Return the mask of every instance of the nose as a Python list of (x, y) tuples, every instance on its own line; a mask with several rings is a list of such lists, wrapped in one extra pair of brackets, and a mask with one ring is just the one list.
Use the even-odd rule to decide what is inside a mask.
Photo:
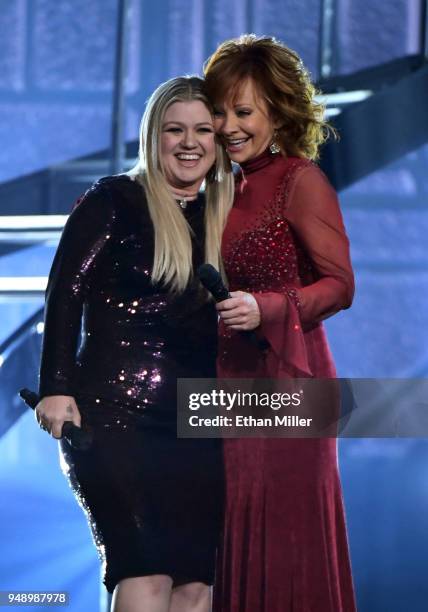
[(237, 132), (237, 127), (234, 115), (233, 113), (226, 113), (219, 117), (216, 121), (218, 129), (217, 130), (220, 134), (228, 136), (233, 134), (233, 133)]
[(197, 146), (197, 144), (195, 134), (193, 130), (188, 129), (184, 131), (183, 135), (182, 144), (187, 148), (193, 148)]

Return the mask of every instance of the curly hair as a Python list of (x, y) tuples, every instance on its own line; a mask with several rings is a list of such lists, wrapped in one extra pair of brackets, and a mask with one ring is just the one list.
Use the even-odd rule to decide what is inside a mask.
[(272, 120), (281, 126), (275, 130), (275, 139), (284, 155), (303, 157), (315, 160), (319, 157), (319, 147), (331, 134), (336, 135), (335, 131), (324, 119), (325, 106), (315, 100), (316, 90), (310, 79), (309, 74), (297, 53), (272, 37), (245, 34), (236, 39), (224, 41), (204, 64), (205, 83), (207, 94), (214, 104), (227, 100), (235, 101), (242, 83), (249, 78), (253, 80), (259, 95), (265, 99)]

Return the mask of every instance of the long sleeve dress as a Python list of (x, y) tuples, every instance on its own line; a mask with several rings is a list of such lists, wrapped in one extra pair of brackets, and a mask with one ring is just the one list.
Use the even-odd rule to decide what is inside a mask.
[[(348, 242), (335, 192), (319, 169), (308, 160), (266, 152), (242, 165), (237, 181), (235, 199), (223, 237), (223, 257), (231, 291), (242, 290), (255, 295), (261, 314), (261, 323), (256, 334), (265, 341), (263, 350), (243, 334), (221, 325), (217, 376), (221, 378), (334, 378), (335, 368), (321, 321), (351, 304), (354, 289)], [(353, 612), (355, 607), (341, 490), (337, 462), (337, 447), (335, 438), (244, 439), (224, 439), (226, 486), (225, 526), (214, 596), (215, 612)]]
[[(210, 377), (214, 376), (217, 344), (217, 324), (215, 308), (206, 298), (195, 278), (181, 295), (172, 295), (161, 285), (153, 285), (150, 279), (154, 249), (154, 235), (144, 191), (140, 183), (124, 175), (102, 179), (89, 190), (73, 210), (66, 224), (50, 273), (47, 291), (39, 392), (41, 396), (69, 395), (75, 398), (82, 417), (82, 426), (93, 428), (94, 442), (88, 451), (77, 450), (61, 439), (61, 463), (75, 494), (86, 513), (101, 560), (105, 563), (105, 584), (110, 593), (122, 578), (162, 573), (171, 576), (175, 585), (196, 581), (212, 584), (222, 509), (223, 475), (221, 448), (218, 441), (176, 439), (176, 383), (178, 377)], [(198, 265), (204, 260), (204, 198), (201, 194), (183, 213), (193, 231), (193, 264)]]

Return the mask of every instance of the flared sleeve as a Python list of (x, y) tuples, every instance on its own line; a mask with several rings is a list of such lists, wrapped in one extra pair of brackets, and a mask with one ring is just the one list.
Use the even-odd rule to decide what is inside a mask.
[(74, 381), (76, 365), (76, 355), (80, 338), (81, 320), (85, 296), (90, 287), (91, 275), (101, 258), (112, 235), (115, 213), (111, 198), (107, 189), (101, 185), (95, 185), (78, 201), (78, 205), (74, 207), (65, 225), (50, 271), (45, 297), (44, 330), (40, 371), (39, 393), (40, 397), (51, 395), (65, 395), (74, 396), (76, 391)]
[(299, 304), (300, 319), (304, 323), (315, 323), (325, 319), (342, 309), (350, 308), (354, 293), (354, 278), (350, 259), (349, 242), (345, 230), (336, 192), (322, 172), (316, 166), (312, 165), (300, 171), (290, 193), (285, 215), (312, 263), (315, 273), (318, 278), (315, 282), (302, 288), (296, 289), (296, 300)]
[(342, 309), (348, 308), (352, 302), (354, 291), (354, 279), (350, 259), (349, 246), (336, 193), (323, 173), (315, 165), (311, 164), (298, 170), (288, 190), (288, 197), (284, 199), (284, 207), (283, 214), (311, 266), (315, 281), (303, 286), (299, 283), (291, 284), (281, 293), (274, 292), (254, 294), (261, 312), (261, 324), (258, 334), (269, 343), (277, 358), (284, 363), (288, 373), (294, 376), (307, 376), (312, 374), (309, 362), (307, 341), (304, 331)]

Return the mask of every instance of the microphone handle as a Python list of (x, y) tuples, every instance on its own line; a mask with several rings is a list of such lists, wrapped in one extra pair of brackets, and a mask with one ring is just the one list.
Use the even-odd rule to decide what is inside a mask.
[(230, 292), (229, 292), (225, 286), (223, 286), (220, 291), (212, 292), (211, 293), (217, 303), (221, 302), (227, 299), (231, 298)]
[[(255, 331), (256, 330), (240, 331), (239, 333), (243, 336), (246, 337), (249, 342), (260, 350), (264, 350), (269, 347), (269, 343), (264, 339), (259, 339)], [(218, 303), (232, 297), (226, 287), (223, 285), (222, 292), (218, 291), (214, 292), (210, 291), (216, 302)]]
[[(62, 426), (61, 437), (65, 439), (71, 446), (77, 450), (88, 450), (92, 443), (93, 439), (92, 432), (86, 428), (80, 428), (70, 421), (65, 421)], [(25, 388), (19, 391), (20, 396), (28, 406), (34, 410), (39, 402), (39, 397), (37, 393)]]
[[(211, 264), (202, 264), (198, 269), (197, 274), (202, 284), (211, 294), (216, 302), (218, 303), (232, 297), (224, 284), (220, 274)], [(246, 337), (249, 342), (261, 350), (265, 350), (270, 344), (264, 339), (259, 339), (255, 330), (249, 330), (238, 332), (244, 337)]]

